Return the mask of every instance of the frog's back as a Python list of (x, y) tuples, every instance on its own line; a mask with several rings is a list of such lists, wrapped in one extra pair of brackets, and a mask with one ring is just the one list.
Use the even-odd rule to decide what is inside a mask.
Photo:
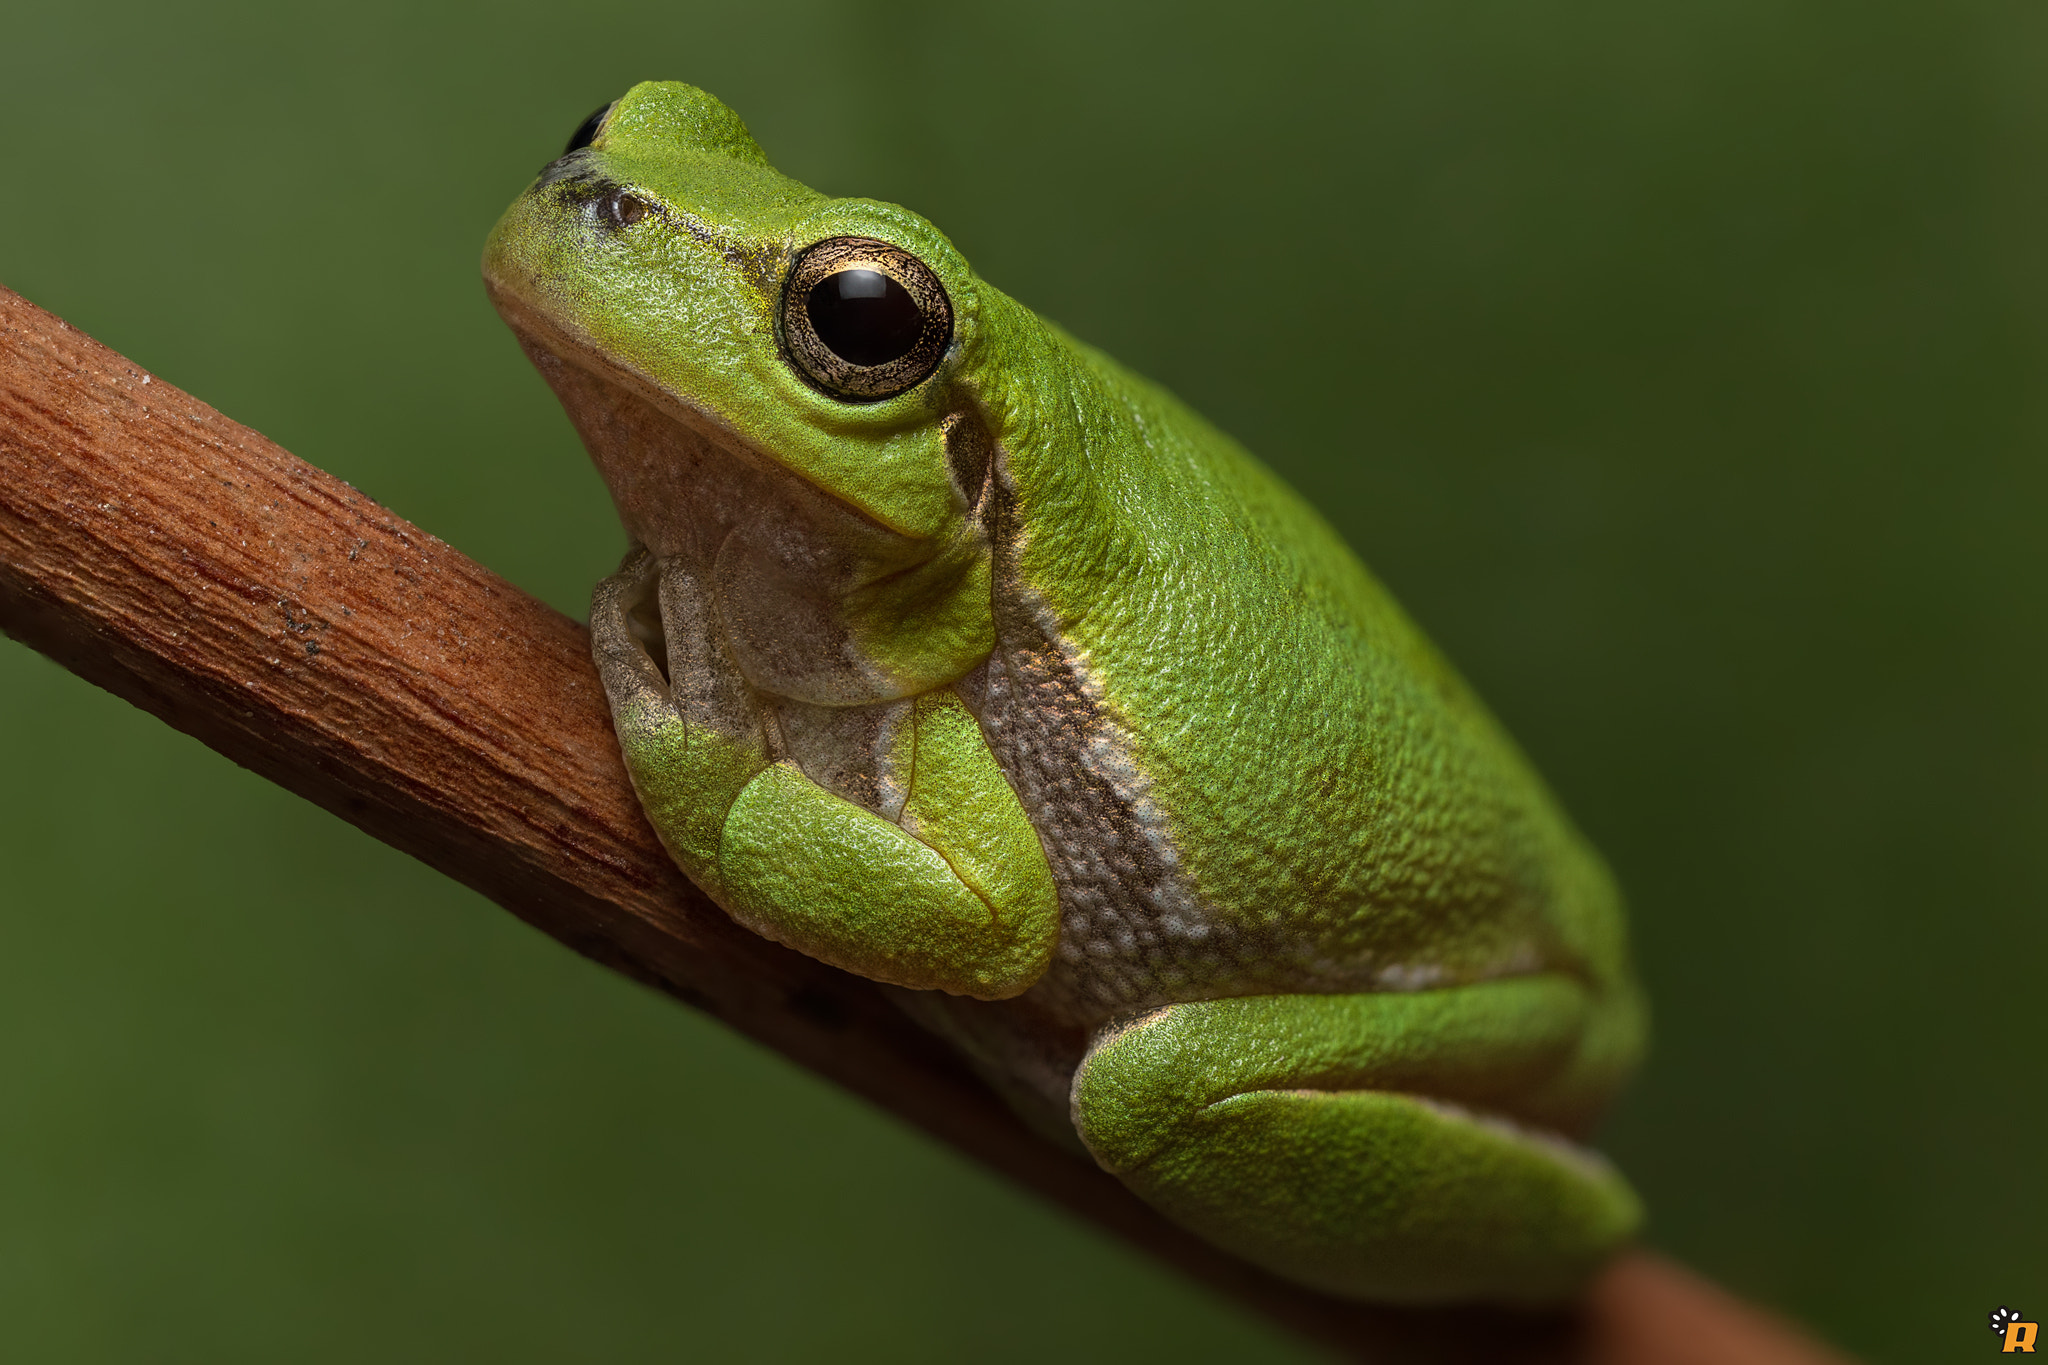
[(1000, 762), (1032, 811), (1062, 893), (1060, 957), (1033, 995), (1063, 1016), (1089, 1022), (1177, 1000), (1266, 993), (1410, 990), (1557, 969), (1605, 983), (1624, 972), (1620, 907), (1608, 876), (1496, 722), (1322, 519), (1255, 459), (1169, 395), (1047, 329), (1043, 345), (1005, 367), (1034, 381), (988, 398), (999, 452), (991, 529), (996, 554), (997, 651), (967, 689)]

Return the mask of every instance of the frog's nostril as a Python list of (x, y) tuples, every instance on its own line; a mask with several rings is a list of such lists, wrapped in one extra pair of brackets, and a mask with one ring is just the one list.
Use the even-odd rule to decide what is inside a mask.
[(606, 195), (600, 205), (603, 214), (614, 226), (623, 227), (637, 223), (651, 211), (647, 202), (622, 189)]

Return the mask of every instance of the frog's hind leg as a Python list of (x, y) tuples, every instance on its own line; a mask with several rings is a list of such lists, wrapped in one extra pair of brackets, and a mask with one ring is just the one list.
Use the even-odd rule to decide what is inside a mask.
[(1603, 1159), (1560, 1134), (1583, 1129), (1639, 1046), (1640, 1012), (1629, 997), (1597, 1003), (1576, 980), (1547, 974), (1416, 993), (1266, 996), (1175, 1004), (1103, 1030), (1074, 1078), (1074, 1124), (1098, 1161), (1163, 1212), (1211, 1241), (1289, 1278), (1346, 1296), (1412, 1302), (1482, 1299), (1539, 1303), (1568, 1295), (1635, 1230), (1641, 1214), (1632, 1190)]

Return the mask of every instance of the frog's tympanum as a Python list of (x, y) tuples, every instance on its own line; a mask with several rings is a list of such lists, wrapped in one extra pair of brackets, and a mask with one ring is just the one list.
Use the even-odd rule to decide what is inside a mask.
[(888, 986), (1042, 1130), (1074, 1143), (1173, 1220), (1261, 1267), (1341, 1295), (1393, 1301), (1550, 1300), (1569, 1294), (1639, 1223), (1637, 1199), (1583, 1138), (1641, 1048), (1643, 1018), (1611, 878), (1494, 720), (1317, 514), (1240, 447), (1182, 404), (985, 283), (939, 230), (900, 206), (824, 196), (776, 172), (734, 112), (687, 84), (645, 83), (593, 116), (494, 228), (483, 263), (492, 298), (571, 417), (608, 485), (634, 548), (593, 597), (592, 640), (626, 762), (651, 823), (688, 877), (749, 930)]

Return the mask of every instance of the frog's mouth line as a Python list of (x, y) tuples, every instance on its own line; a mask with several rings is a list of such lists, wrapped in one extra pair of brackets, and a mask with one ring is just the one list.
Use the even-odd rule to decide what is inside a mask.
[(679, 400), (647, 376), (622, 365), (607, 355), (588, 337), (566, 327), (487, 275), (487, 294), (503, 320), (530, 355), (536, 350), (587, 372), (609, 386), (622, 389), (735, 457), (781, 469), (793, 477), (803, 477), (765, 452), (759, 451), (712, 415)]
[[(735, 462), (800, 484), (811, 494), (825, 500), (872, 535), (907, 544), (926, 540), (885, 522), (745, 439), (715, 415), (679, 399), (647, 376), (606, 355), (593, 340), (567, 327), (486, 273), (486, 289), (491, 302), (545, 378), (548, 372), (542, 354), (587, 373), (602, 384), (640, 402)], [(602, 462), (598, 451), (589, 452)]]

